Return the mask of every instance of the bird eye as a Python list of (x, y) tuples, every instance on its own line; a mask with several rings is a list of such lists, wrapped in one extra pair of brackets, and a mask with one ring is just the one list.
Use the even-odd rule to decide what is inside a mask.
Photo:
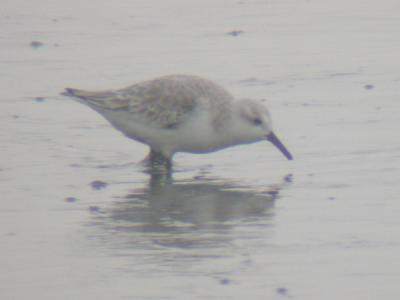
[(261, 125), (262, 124), (262, 120), (260, 118), (257, 118), (253, 119), (253, 124), (257, 126)]

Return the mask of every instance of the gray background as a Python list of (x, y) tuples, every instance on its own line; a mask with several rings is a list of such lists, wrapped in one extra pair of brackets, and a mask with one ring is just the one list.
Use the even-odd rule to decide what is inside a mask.
[[(2, 2), (0, 28), (0, 299), (196, 299), (400, 299), (400, 260), (399, 181), (400, 175), (399, 101), (400, 83), (400, 1), (346, 0), (329, 1), (311, 0), (229, 1), (215, 0), (193, 1), (144, 1), (13, 0)], [(59, 96), (64, 87), (95, 89), (119, 88), (143, 80), (171, 73), (195, 74), (214, 80), (238, 96), (265, 99), (273, 117), (275, 130), (296, 159), (290, 163), (267, 142), (233, 148), (207, 155), (177, 154), (173, 181), (151, 177), (137, 163), (146, 155), (146, 147), (125, 138), (95, 112), (72, 100)], [(91, 185), (95, 181), (105, 182), (105, 186)], [(43, 43), (36, 48), (33, 40)]]

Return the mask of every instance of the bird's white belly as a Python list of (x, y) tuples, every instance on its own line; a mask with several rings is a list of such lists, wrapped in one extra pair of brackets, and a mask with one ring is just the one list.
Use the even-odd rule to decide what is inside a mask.
[(164, 151), (169, 151), (173, 153), (178, 152), (205, 153), (215, 151), (221, 148), (221, 140), (219, 140), (215, 128), (213, 128), (211, 123), (207, 116), (203, 115), (197, 115), (178, 127), (171, 129), (162, 129), (162, 133), (157, 131), (154, 135), (155, 145), (164, 145)]
[(175, 128), (160, 128), (154, 127), (149, 124), (144, 124), (142, 121), (134, 119), (128, 112), (120, 111), (114, 111), (103, 114), (112, 125), (130, 138), (148, 145), (154, 150), (159, 151), (167, 155), (172, 155), (176, 152), (204, 153), (218, 150), (225, 147), (223, 139), (218, 135), (216, 130), (212, 125), (206, 114), (199, 114), (195, 115), (184, 123), (179, 125)]

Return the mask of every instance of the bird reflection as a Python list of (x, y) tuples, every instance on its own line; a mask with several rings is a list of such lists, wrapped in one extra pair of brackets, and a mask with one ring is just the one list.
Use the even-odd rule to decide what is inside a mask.
[(270, 217), (272, 207), (282, 185), (276, 186), (255, 191), (248, 186), (242, 186), (236, 183), (222, 180), (199, 178), (188, 180), (174, 181), (170, 173), (152, 173), (149, 182), (145, 188), (132, 190), (129, 194), (120, 197), (121, 201), (117, 201), (111, 211), (110, 216), (118, 225), (119, 231), (124, 229), (161, 232), (177, 230), (187, 227), (213, 227), (224, 226), (226, 222), (237, 222), (259, 217)]
[(226, 247), (234, 239), (238, 238), (235, 228), (240, 226), (243, 236), (247, 239), (256, 232), (252, 226), (244, 225), (254, 225), (263, 232), (272, 222), (274, 201), (277, 197), (281, 188), (290, 181), (290, 177), (285, 177), (281, 184), (266, 188), (257, 188), (241, 185), (232, 181), (219, 179), (210, 179), (198, 177), (188, 180), (173, 180), (171, 173), (150, 173), (150, 178), (145, 187), (132, 189), (129, 193), (119, 197), (112, 204), (94, 219), (92, 225), (97, 224), (102, 229), (95, 235), (100, 235), (102, 241), (111, 239), (108, 244), (121, 250), (126, 249), (148, 249), (156, 247), (171, 248), (207, 248)]

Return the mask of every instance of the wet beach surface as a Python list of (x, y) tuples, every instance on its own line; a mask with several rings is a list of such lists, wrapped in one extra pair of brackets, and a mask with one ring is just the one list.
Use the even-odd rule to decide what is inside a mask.
[[(105, 1), (41, 1), (41, 5), (19, 0), (7, 3), (0, 19), (1, 32), (0, 73), (0, 267), (0, 299), (355, 299), (398, 299), (400, 292), (400, 218), (399, 186), (400, 170), (400, 68), (397, 62), (400, 51), (400, 22), (397, 1), (339, 1), (328, 3), (316, 1), (205, 1), (188, 4), (184, 1), (121, 1), (115, 4)], [(264, 99), (271, 112), (277, 133), (295, 157), (290, 163), (268, 142), (236, 147), (207, 155), (177, 154), (175, 171), (172, 177), (150, 174), (140, 163), (147, 153), (146, 147), (124, 137), (92, 110), (59, 94), (66, 86), (96, 90), (123, 87), (135, 82), (171, 73), (195, 74), (214, 80), (237, 96)]]

